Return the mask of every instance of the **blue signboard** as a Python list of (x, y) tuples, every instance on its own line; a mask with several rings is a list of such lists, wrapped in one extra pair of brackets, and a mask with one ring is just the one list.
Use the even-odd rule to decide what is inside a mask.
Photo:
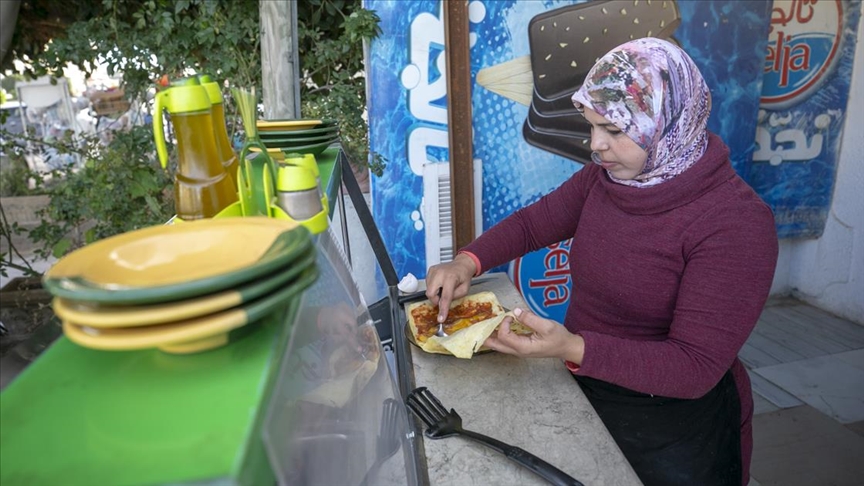
[[(469, 1), (469, 22), (472, 88), (473, 150), (475, 167), (481, 167), (480, 185), (475, 192), (483, 230), (552, 190), (581, 168), (578, 146), (569, 139), (544, 137), (544, 127), (526, 127), (538, 100), (532, 98), (533, 87), (542, 79), (536, 64), (549, 60), (562, 70), (572, 68), (576, 60), (559, 61), (540, 51), (537, 35), (528, 35), (533, 18), (564, 15), (575, 6), (584, 7), (610, 26), (636, 36), (668, 35), (690, 54), (705, 76), (714, 97), (709, 127), (729, 144), (735, 169), (745, 176), (753, 154), (771, 2), (682, 1), (653, 2), (650, 8), (670, 7), (674, 12), (645, 11), (644, 16), (659, 15), (658, 28), (634, 21), (636, 9), (649, 8), (647, 2), (634, 2), (636, 6), (601, 12), (610, 2), (511, 0)], [(450, 234), (441, 229), (447, 222), (441, 215), (447, 195), (440, 192), (448, 183), (448, 139), (442, 3), (436, 0), (395, 1), (389, 0), (366, 0), (365, 7), (376, 11), (381, 19), (382, 36), (372, 41), (368, 66), (370, 147), (389, 161), (383, 176), (372, 179), (373, 213), (399, 276), (410, 272), (422, 278), (429, 264), (453, 255), (445, 247)], [(570, 283), (567, 257), (568, 241), (514, 261), (506, 270), (536, 313), (561, 321), (569, 298)], [(548, 103), (534, 114), (541, 117), (557, 109), (573, 109)], [(604, 52), (579, 52), (590, 62), (581, 64), (587, 67)], [(572, 29), (577, 40), (578, 27), (552, 21), (564, 31)]]
[(831, 204), (845, 116), (861, 7), (861, 0), (847, 1), (835, 0), (815, 2), (795, 0), (773, 2), (767, 52), (764, 62), (764, 81), (755, 142), (757, 147), (746, 179), (774, 209), (779, 237), (819, 237), (823, 232)]

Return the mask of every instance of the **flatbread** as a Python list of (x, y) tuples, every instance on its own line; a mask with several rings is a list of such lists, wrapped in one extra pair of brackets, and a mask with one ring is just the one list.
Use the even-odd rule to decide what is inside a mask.
[(357, 328), (354, 339), (333, 351), (329, 360), (330, 376), (337, 377), (348, 374), (359, 368), (367, 362), (372, 362), (377, 363), (380, 357), (380, 346), (376, 331), (372, 325), (364, 325)]
[[(478, 322), (487, 320), (498, 315), (504, 314), (504, 310), (493, 293), (488, 291), (466, 296), (453, 301), (450, 306), (447, 319), (444, 324), (444, 329), (446, 333), (451, 335)], [(406, 310), (409, 326), (416, 342), (422, 347), (430, 337), (433, 337), (438, 326), (437, 317), (439, 309), (428, 300), (408, 304)]]
[(460, 331), (453, 335), (441, 338), (434, 337), (440, 340), (440, 344), (456, 357), (470, 359), (483, 343), (501, 323), (506, 314), (499, 315), (471, 326)]
[(522, 334), (531, 334), (531, 330), (520, 323), (516, 322), (513, 314), (504, 310), (493, 293), (487, 291), (467, 296), (452, 302), (444, 328), (449, 336), (439, 337), (434, 335), (437, 328), (438, 307), (433, 305), (429, 300), (410, 304), (406, 310), (409, 324), (415, 342), (425, 351), (430, 353), (449, 354), (468, 360), (478, 351), (482, 350), (482, 344), (497, 328), (506, 316), (514, 317), (514, 322), (511, 326), (512, 331)]
[(358, 328), (354, 344), (347, 342), (333, 351), (328, 360), (329, 376), (318, 386), (301, 397), (303, 401), (339, 408), (343, 407), (367, 385), (377, 370), (380, 362), (380, 343), (377, 333), (372, 325), (363, 325)]

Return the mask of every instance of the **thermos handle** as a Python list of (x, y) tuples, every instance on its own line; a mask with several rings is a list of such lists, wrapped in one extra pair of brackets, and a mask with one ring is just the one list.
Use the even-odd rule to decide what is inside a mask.
[(163, 169), (167, 168), (167, 163), (168, 157), (166, 144), (164, 139), (163, 122), (163, 110), (164, 98), (168, 95), (168, 91), (161, 91), (156, 94), (155, 99), (153, 122), (154, 139), (158, 156)]
[(242, 149), (240, 155), (240, 161), (245, 161), (251, 152), (250, 148), (257, 148), (265, 159), (267, 168), (270, 173), (270, 177), (271, 181), (276, 179), (276, 170), (272, 159), (267, 151), (267, 147), (257, 139), (248, 139), (248, 138)]

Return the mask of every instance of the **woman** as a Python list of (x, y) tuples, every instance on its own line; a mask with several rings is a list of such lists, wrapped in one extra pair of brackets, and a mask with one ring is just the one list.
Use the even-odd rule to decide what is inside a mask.
[(593, 165), (584, 167), (556, 190), (500, 222), (462, 250), (452, 262), (431, 267), (427, 275), (428, 297), (440, 307), (442, 320), (452, 300), (467, 294), (472, 277), (527, 253), (572, 237), (570, 256), (572, 295), (563, 326), (519, 309), (514, 313), (536, 332), (530, 338), (510, 333), (508, 318), (485, 344), (498, 351), (524, 357), (558, 357), (565, 363), (645, 485), (739, 485), (748, 483), (751, 451), (753, 403), (749, 379), (736, 355), (755, 325), (767, 297), (775, 269), (778, 247), (772, 212), (731, 168), (726, 145), (706, 128), (711, 102), (709, 90), (693, 61), (677, 46), (651, 37), (623, 44), (599, 59), (572, 100), (592, 126)]

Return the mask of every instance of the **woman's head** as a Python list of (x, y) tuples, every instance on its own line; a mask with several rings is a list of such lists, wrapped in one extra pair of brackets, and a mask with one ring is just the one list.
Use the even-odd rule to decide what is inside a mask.
[(640, 187), (656, 185), (683, 172), (699, 159), (707, 146), (706, 126), (711, 104), (710, 93), (701, 74), (689, 56), (682, 50), (669, 42), (654, 38), (645, 38), (628, 42), (615, 48), (598, 60), (572, 99), (576, 106), (584, 109), (586, 117), (592, 124), (592, 150), (596, 151), (613, 179), (623, 184)]

